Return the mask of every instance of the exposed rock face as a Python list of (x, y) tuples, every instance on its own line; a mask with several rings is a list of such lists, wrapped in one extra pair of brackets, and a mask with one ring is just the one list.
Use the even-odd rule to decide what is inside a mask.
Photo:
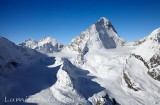
[(156, 54), (150, 59), (149, 64), (150, 70), (149, 68), (148, 74), (154, 78), (155, 79), (160, 81), (160, 54)]
[(127, 84), (128, 88), (133, 89), (131, 90), (138, 91), (142, 89), (139, 88), (134, 86), (134, 82), (133, 84), (127, 74), (123, 72), (123, 77), (125, 81)]

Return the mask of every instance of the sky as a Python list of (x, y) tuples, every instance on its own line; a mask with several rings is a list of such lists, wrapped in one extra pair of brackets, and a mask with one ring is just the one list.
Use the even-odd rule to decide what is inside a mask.
[(85, 30), (91, 25), (98, 21), (101, 17), (105, 17), (110, 20), (120, 36), (124, 39), (128, 41), (134, 41), (140, 39), (149, 34), (156, 28), (160, 27), (160, 0), (0, 0), (0, 35), (5, 37), (17, 44), (27, 39), (32, 38), (39, 41), (41, 39), (46, 36), (51, 36), (58, 40), (58, 41), (62, 43), (67, 44), (75, 37)]

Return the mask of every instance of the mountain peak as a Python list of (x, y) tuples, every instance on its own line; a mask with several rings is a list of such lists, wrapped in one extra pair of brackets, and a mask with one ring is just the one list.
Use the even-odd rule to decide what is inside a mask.
[(158, 28), (151, 32), (153, 33), (150, 34), (156, 34), (160, 33), (160, 27)]
[(103, 17), (101, 18), (100, 18), (96, 24), (99, 25), (109, 26), (109, 24), (111, 24), (109, 20), (107, 18)]
[(25, 41), (34, 41), (34, 39), (32, 38), (29, 39)]
[(57, 42), (58, 41), (54, 38), (50, 36), (49, 37), (45, 37), (39, 41), (39, 44), (43, 45), (43, 44), (47, 43), (51, 43), (55, 45)]
[(97, 21), (99, 22), (101, 21), (105, 22), (109, 22), (109, 20), (107, 18), (103, 17), (102, 17)]
[(124, 42), (123, 39), (121, 39), (118, 35), (116, 31), (109, 20), (104, 17), (102, 17), (102, 18), (98, 20), (99, 21), (92, 25), (91, 26), (91, 27), (85, 31), (84, 31), (78, 36), (73, 39), (69, 46), (69, 47), (72, 51), (76, 51), (80, 53), (86, 53), (90, 49), (94, 49), (107, 48), (105, 49), (116, 48), (118, 46), (122, 46)]
[(114, 27), (108, 19), (104, 17), (103, 17), (99, 19), (98, 22), (95, 23), (96, 27), (106, 28), (109, 27), (107, 28), (112, 28), (115, 33), (117, 33), (117, 32)]
[(35, 46), (39, 43), (35, 40), (31, 38), (29, 39), (28, 39), (21, 43), (19, 45), (28, 47), (33, 49), (34, 47)]
[(37, 41), (32, 38), (25, 40), (26, 43), (32, 43), (30, 42), (39, 43)]
[(159, 44), (160, 42), (160, 28), (156, 28), (158, 29), (153, 30), (149, 36), (147, 38), (149, 39), (158, 41)]
[(50, 40), (56, 40), (51, 36), (47, 36), (49, 37), (45, 37), (40, 41), (47, 40), (49, 41)]
[(0, 36), (0, 39), (7, 40), (8, 40), (8, 39), (2, 36)]

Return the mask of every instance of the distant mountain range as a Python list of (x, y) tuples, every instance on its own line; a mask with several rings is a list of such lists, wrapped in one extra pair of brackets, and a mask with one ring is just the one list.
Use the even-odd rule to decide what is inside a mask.
[(57, 42), (57, 40), (51, 37), (46, 37), (44, 38), (38, 42), (33, 39), (29, 39), (25, 41), (20, 44), (21, 46), (25, 46), (29, 48), (34, 49), (43, 53), (51, 53), (60, 51), (63, 47), (64, 45)]

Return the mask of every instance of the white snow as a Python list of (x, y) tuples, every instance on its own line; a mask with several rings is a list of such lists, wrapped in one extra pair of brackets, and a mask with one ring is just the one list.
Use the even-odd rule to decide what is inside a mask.
[[(32, 103), (35, 103), (39, 105), (95, 105), (99, 101), (102, 103), (109, 105), (113, 105), (115, 100), (118, 104), (125, 105), (160, 105), (160, 82), (151, 77), (147, 72), (149, 71), (153, 71), (153, 69), (148, 69), (142, 61), (132, 56), (133, 53), (142, 57), (145, 61), (149, 61), (153, 56), (158, 57), (159, 53), (159, 44), (160, 28), (156, 29), (148, 36), (136, 42), (130, 43), (125, 43), (125, 41), (119, 37), (116, 31), (108, 19), (102, 17), (97, 23), (93, 24), (90, 28), (83, 32), (78, 36), (73, 39), (69, 45), (65, 47), (61, 50), (59, 50), (60, 46), (54, 38), (47, 37), (38, 42), (31, 39), (18, 46), (6, 39), (0, 36), (0, 70), (5, 69), (6, 71), (11, 69), (5, 66), (7, 62), (13, 60), (19, 63), (23, 63), (23, 66), (11, 67), (15, 69), (11, 72), (1, 72), (0, 75), (0, 84), (0, 94), (3, 98), (4, 96), (16, 98), (17, 97), (27, 97), (27, 103), (22, 102), (20, 103), (10, 103), (13, 105), (20, 105)], [(156, 78), (159, 74), (159, 70), (160, 66), (159, 65), (154, 68), (156, 73)], [(43, 54), (31, 49), (35, 49), (39, 51), (45, 53)], [(7, 103), (0, 102), (0, 104), (4, 105)]]
[(21, 45), (24, 46), (28, 47), (32, 49), (39, 43), (33, 39), (27, 39), (29, 40), (25, 40), (25, 42), (22, 42)]
[(159, 52), (160, 44), (159, 46), (160, 36), (160, 28), (157, 28), (159, 29), (155, 29), (150, 35), (147, 36), (149, 37), (146, 37), (144, 42), (138, 46), (138, 48), (133, 51), (134, 54), (139, 55), (145, 60), (147, 61), (150, 60), (151, 57), (154, 57), (152, 56)]

